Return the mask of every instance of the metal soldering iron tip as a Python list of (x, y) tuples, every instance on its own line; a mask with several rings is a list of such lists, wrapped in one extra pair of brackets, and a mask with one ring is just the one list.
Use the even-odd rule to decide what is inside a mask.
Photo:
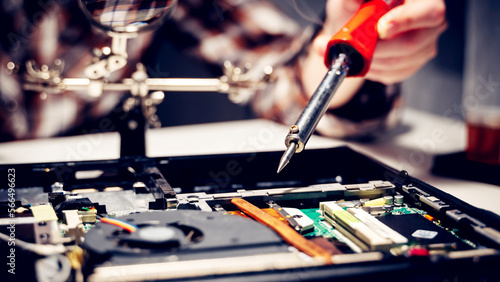
[(284, 167), (288, 164), (294, 154), (296, 150), (296, 146), (295, 143), (290, 143), (290, 145), (288, 146), (281, 159), (279, 165), (277, 172), (278, 173), (280, 173)]

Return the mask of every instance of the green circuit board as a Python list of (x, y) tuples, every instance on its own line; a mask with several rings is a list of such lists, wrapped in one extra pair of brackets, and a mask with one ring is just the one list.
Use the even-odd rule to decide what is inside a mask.
[[(301, 209), (302, 212), (311, 219), (313, 220), (314, 224), (314, 231), (304, 234), (304, 236), (309, 237), (316, 236), (320, 236), (328, 238), (337, 238), (337, 233), (334, 229), (323, 217), (320, 210), (315, 208), (310, 208), (308, 209)], [(424, 211), (419, 209), (408, 207), (407, 204), (399, 207), (395, 207), (390, 214), (394, 215), (415, 214), (420, 214), (424, 215), (427, 213)]]
[(314, 224), (314, 231), (303, 235), (307, 237), (320, 236), (327, 238), (335, 238), (337, 237), (333, 227), (327, 222), (325, 220), (321, 214), (320, 210), (318, 209), (313, 208), (309, 209), (301, 209), (302, 212), (311, 219), (313, 220)]

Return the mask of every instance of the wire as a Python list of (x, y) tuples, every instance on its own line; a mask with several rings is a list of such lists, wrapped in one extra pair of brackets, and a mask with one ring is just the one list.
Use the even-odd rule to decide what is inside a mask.
[[(16, 238), (15, 241), (15, 246), (35, 253), (42, 256), (50, 256), (50, 255), (63, 253), (67, 250), (65, 246), (61, 244), (55, 245), (35, 244), (26, 242)], [(0, 233), (0, 239), (1, 239), (8, 242), (10, 237), (4, 233)]]
[(235, 198), (230, 201), (247, 215), (253, 218), (257, 221), (269, 227), (279, 234), (284, 240), (299, 250), (310, 256), (323, 259), (326, 264), (331, 264), (332, 262), (330, 253), (326, 250), (313, 242), (308, 240), (297, 232), (287, 224), (272, 216), (262, 211), (262, 210), (245, 200), (240, 198)]
[(102, 222), (113, 225), (117, 226), (130, 232), (131, 233), (135, 232), (138, 228), (139, 227), (135, 225), (118, 219), (106, 217), (104, 217), (100, 219), (100, 222)]

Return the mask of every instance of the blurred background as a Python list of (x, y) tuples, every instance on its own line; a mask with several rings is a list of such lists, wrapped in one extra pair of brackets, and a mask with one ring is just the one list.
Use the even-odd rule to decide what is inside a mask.
[[(449, 29), (439, 38), (439, 52), (437, 57), (430, 62), (413, 77), (403, 83), (403, 93), (406, 106), (457, 119), (462, 119), (459, 113), (455, 113), (455, 108), (461, 106), (462, 96), (462, 86), (464, 59), (466, 0), (447, 0), (447, 17), (449, 24)], [(223, 95), (211, 93), (174, 93), (166, 93), (165, 101), (158, 107), (158, 114), (162, 122), (162, 126), (170, 126), (255, 118), (249, 106), (241, 106), (233, 104)], [(220, 75), (217, 70), (209, 67), (199, 60), (184, 56), (178, 48), (167, 40), (161, 40), (156, 48), (156, 54), (146, 63), (149, 65), (148, 72), (153, 77), (212, 77)], [(303, 26), (318, 24), (322, 19), (322, 13), (326, 0), (284, 0), (272, 1)], [(168, 22), (161, 28), (168, 32)]]
[[(463, 87), (464, 54), (466, 42), (466, 25), (468, 13), (467, 5), (472, 5), (473, 0), (446, 0), (449, 28), (439, 39), (439, 49), (437, 57), (431, 61), (414, 76), (403, 83), (403, 95), (406, 106), (430, 112), (439, 115), (459, 119), (463, 119), (461, 110)], [(208, 64), (200, 59), (188, 56), (182, 45), (190, 42), (191, 38), (180, 32), (173, 22), (167, 20), (157, 31), (152, 45), (141, 60), (146, 67), (148, 75), (153, 78), (214, 78), (222, 75), (220, 67)], [(158, 107), (157, 113), (163, 127), (256, 118), (249, 105), (237, 105), (230, 102), (226, 94), (208, 93), (167, 92), (163, 102)], [(321, 27), (323, 19), (323, 12), (326, 0), (269, 0), (297, 22), (304, 29), (312, 26)], [(212, 10), (206, 12), (224, 17), (224, 13), (228, 13), (215, 1), (203, 3)], [(90, 131), (94, 128), (100, 128), (93, 124), (87, 124), (64, 133), (64, 135), (75, 135)], [(2, 6), (14, 5), (16, 0), (2, 1)], [(73, 15), (73, 19), (79, 23), (79, 19), (83, 21), (83, 16)], [(74, 3), (78, 0), (61, 0), (61, 3)], [(247, 3), (252, 0), (245, 1), (233, 0), (239, 3)], [(5, 82), (1, 85), (8, 87)], [(64, 112), (59, 115), (64, 117)], [(482, 4), (489, 2), (485, 0)]]

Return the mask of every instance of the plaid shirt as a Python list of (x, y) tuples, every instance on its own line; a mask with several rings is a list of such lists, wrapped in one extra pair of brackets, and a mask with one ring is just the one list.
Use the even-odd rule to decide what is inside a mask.
[[(74, 0), (50, 0), (33, 3), (29, 1), (5, 0), (0, 7), (0, 22), (3, 28), (0, 32), (0, 141), (19, 139), (47, 137), (61, 134), (88, 121), (96, 120), (111, 112), (123, 98), (123, 93), (107, 93), (97, 98), (89, 97), (85, 91), (78, 92), (72, 91), (51, 95), (21, 90), (22, 69), (18, 74), (10, 75), (5, 68), (9, 60), (23, 67), (28, 60), (34, 59), (38, 65), (50, 65), (58, 58), (64, 60), (65, 67), (61, 77), (85, 77), (84, 70), (92, 61), (92, 49), (110, 45), (110, 39), (106, 34), (89, 23)], [(250, 101), (257, 115), (290, 125), (294, 123), (307, 102), (301, 83), (299, 71), (304, 52), (313, 35), (312, 29), (305, 30), (270, 3), (265, 1), (221, 0), (216, 1), (182, 0), (174, 9), (168, 22), (182, 38), (175, 37), (171, 39), (190, 55), (201, 57), (208, 63), (221, 66), (226, 59), (240, 66), (250, 62), (254, 69), (262, 69), (267, 65), (273, 65), (277, 80), (263, 90), (255, 93)], [(317, 128), (321, 134), (337, 137), (357, 136), (379, 132), (395, 122), (399, 106), (399, 89), (368, 82), (346, 107), (327, 112)], [(116, 81), (131, 75), (132, 69), (146, 52), (154, 37), (154, 32), (140, 32), (138, 37), (128, 41), (128, 67), (115, 72), (110, 79)], [(139, 17), (139, 21), (148, 21), (156, 16), (142, 13), (108, 13), (110, 8), (104, 4), (115, 1), (85, 1), (104, 5), (91, 16), (103, 18), (108, 26), (127, 25)], [(152, 1), (141, 1), (147, 12)]]

